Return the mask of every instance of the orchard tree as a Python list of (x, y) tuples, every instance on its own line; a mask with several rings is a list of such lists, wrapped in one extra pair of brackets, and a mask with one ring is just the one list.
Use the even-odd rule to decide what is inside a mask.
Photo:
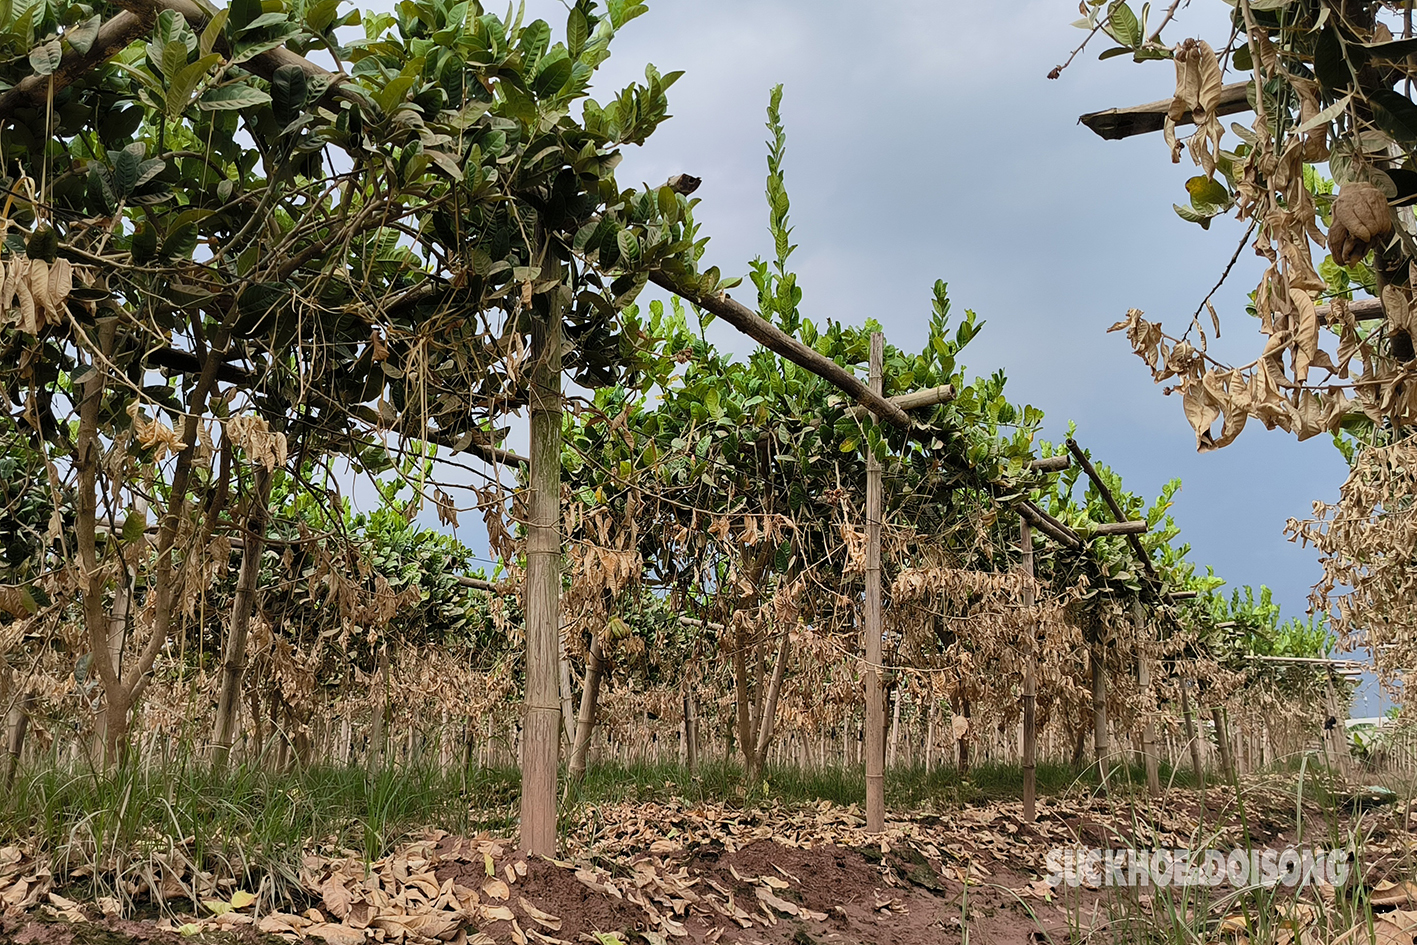
[[(75, 544), (48, 588), (81, 601), (85, 646), (102, 687), (102, 743), (111, 758), (126, 744), (131, 712), (176, 621), (230, 565), (231, 533), (244, 534), (242, 569), (226, 652), (227, 682), (239, 681), (248, 621), (273, 473), (341, 452), (359, 458), (389, 437), (428, 440), (501, 461), (493, 417), (529, 403), (537, 436), (559, 432), (561, 370), (589, 384), (613, 383), (625, 362), (616, 319), (645, 277), (601, 278), (620, 261), (685, 250), (686, 206), (676, 191), (620, 192), (613, 175), (623, 145), (642, 144), (667, 114), (666, 90), (676, 77), (655, 71), (601, 105), (586, 94), (617, 30), (646, 9), (628, 0), (571, 5), (559, 41), (546, 21), (503, 20), (477, 2), (409, 1), (386, 13), (361, 14), (330, 1), (270, 6), (242, 0), (221, 11), (191, 0), (142, 0), (124, 7), (62, 2), (0, 9), (0, 38), (9, 53), (0, 69), (0, 147), (3, 151), (3, 388), (15, 427), (43, 453), (54, 492), (73, 492)], [(555, 462), (529, 489), (531, 583), (559, 585)], [(554, 816), (530, 842), (545, 853)], [(554, 593), (540, 623), (555, 631)]]

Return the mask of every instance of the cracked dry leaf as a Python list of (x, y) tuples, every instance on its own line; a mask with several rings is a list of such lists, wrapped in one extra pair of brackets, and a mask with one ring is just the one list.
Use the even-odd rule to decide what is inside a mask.
[(350, 914), (353, 898), (351, 894), (345, 886), (342, 874), (337, 873), (322, 884), (320, 890), (323, 903), (327, 911), (341, 920), (346, 919)]
[(510, 893), (510, 889), (507, 883), (500, 879), (494, 877), (484, 881), (482, 888), (482, 892), (490, 898), (500, 900), (508, 900)]
[(479, 909), (483, 917), (490, 921), (512, 921), (515, 917), (514, 912), (509, 908), (505, 906), (483, 905)]
[(795, 904), (782, 899), (773, 894), (771, 890), (763, 887), (757, 887), (754, 892), (761, 902), (786, 915), (797, 916), (800, 911), (799, 907)]
[(306, 936), (322, 939), (330, 945), (361, 945), (366, 940), (363, 931), (353, 929), (347, 926), (326, 923), (309, 926), (305, 931)]
[(537, 908), (524, 897), (519, 897), (518, 903), (527, 916), (546, 928), (555, 931), (559, 931), (564, 921), (559, 917), (543, 911)]

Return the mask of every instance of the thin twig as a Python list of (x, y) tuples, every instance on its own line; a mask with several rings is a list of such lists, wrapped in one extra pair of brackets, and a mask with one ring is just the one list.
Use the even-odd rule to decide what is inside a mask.
[(1061, 74), (1083, 50), (1101, 28), (1103, 21), (1099, 20), (1077, 48), (1074, 49), (1066, 61), (1062, 64), (1054, 67), (1046, 76), (1050, 79), (1055, 79), (1059, 78)]
[[(1192, 317), (1192, 326), (1194, 326), (1201, 312), (1210, 301), (1214, 295), (1224, 284), (1237, 261), (1239, 256), (1247, 244), (1257, 225), (1257, 219), (1252, 217), (1248, 228), (1240, 241), (1217, 282), (1198, 306)], [(1183, 341), (1189, 333), (1189, 327), (1182, 337)]]

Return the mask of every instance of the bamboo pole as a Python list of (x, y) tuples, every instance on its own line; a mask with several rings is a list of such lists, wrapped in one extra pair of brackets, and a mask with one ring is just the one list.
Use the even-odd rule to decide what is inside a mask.
[(697, 286), (679, 281), (662, 269), (649, 272), (650, 281), (694, 304), (711, 312), (717, 317), (780, 356), (827, 380), (858, 403), (869, 408), (877, 420), (887, 422), (900, 429), (912, 430), (912, 423), (907, 412), (899, 406), (884, 398), (880, 388), (870, 389), (845, 368), (794, 338), (724, 293), (703, 293)]
[(1200, 753), (1200, 745), (1194, 713), (1189, 694), (1193, 681), (1189, 679), (1181, 679), (1180, 684), (1182, 709), (1192, 766), (1197, 780), (1197, 785), (1203, 790), (1205, 786), (1205, 774)]
[(31, 716), (37, 701), (37, 694), (28, 690), (21, 699), (15, 701), (10, 711), (7, 753), (4, 776), (4, 788), (7, 793), (11, 790), (18, 767)]
[[(883, 486), (881, 466), (872, 449), (867, 446), (867, 469), (866, 506), (867, 541), (864, 609), (865, 649), (867, 665), (865, 677), (866, 699), (865, 737), (866, 741), (866, 812), (868, 833), (880, 833), (884, 828), (884, 710), (881, 673), (882, 665), (881, 515)], [(879, 400), (883, 391), (884, 338), (881, 332), (873, 332), (870, 341), (870, 362), (869, 375), (870, 393)]]
[(889, 737), (888, 762), (889, 767), (896, 767), (898, 763), (898, 751), (901, 707), (902, 695), (900, 685), (895, 685), (893, 693), (893, 706)]
[(686, 762), (688, 772), (692, 777), (697, 773), (698, 761), (698, 729), (697, 702), (692, 691), (687, 686), (684, 695)]
[(1022, 749), (1023, 789), (1023, 818), (1025, 823), (1033, 823), (1036, 819), (1036, 629), (1033, 622), (1035, 602), (1033, 581), (1034, 567), (1032, 531), (1028, 519), (1020, 516), (1020, 541), (1022, 570), (1025, 577), (1023, 596), (1028, 637), (1025, 647), (1025, 657), (1023, 687)]
[(587, 766), (587, 758), (594, 730), (599, 692), (604, 672), (604, 660), (600, 635), (596, 634), (588, 651), (585, 681), (582, 691), (577, 726), (569, 763), (568, 791), (583, 781)]
[[(559, 659), (561, 568), (560, 502), (562, 420), (561, 363), (561, 293), (559, 285), (545, 294), (546, 312), (531, 312), (530, 457), (526, 536), (527, 569), (524, 578), (524, 603), (526, 643), (526, 689), (522, 755), (521, 844), (525, 852), (547, 856), (556, 855), (556, 791), (558, 774), (561, 714), (557, 680)], [(562, 267), (549, 240), (542, 242), (549, 276), (559, 283)]]
[(247, 641), (256, 595), (272, 481), (272, 472), (259, 462), (252, 465), (253, 487), (250, 510), (247, 516), (247, 537), (242, 543), (242, 557), (232, 608), (231, 624), (224, 650), (214, 736), (213, 767), (222, 768), (227, 764), (234, 739), (240, 704), (241, 684), (245, 669)]
[(1219, 706), (1214, 706), (1211, 711), (1212, 720), (1215, 730), (1216, 738), (1223, 777), (1227, 780), (1232, 780), (1235, 775), (1230, 741), (1223, 708)]
[[(1131, 526), (1127, 522), (1123, 511), (1118, 504), (1111, 491), (1089, 459), (1073, 438), (1069, 438), (1066, 445), (1086, 474), (1096, 487), (1108, 506), (1117, 524)], [(1137, 532), (1123, 530), (1116, 533), (1126, 535), (1129, 544), (1150, 578), (1156, 579), (1157, 575), (1149, 556), (1136, 536)]]
[(1150, 660), (1142, 644), (1145, 635), (1142, 631), (1145, 624), (1143, 604), (1138, 596), (1133, 601), (1133, 617), (1136, 625), (1139, 644), (1137, 671), (1144, 715), (1141, 730), (1141, 741), (1148, 791), (1151, 797), (1159, 797), (1161, 792), (1156, 742), (1156, 733), (1153, 708), (1154, 698), (1151, 692), (1150, 669)]
[(1326, 734), (1330, 737), (1332, 754), (1337, 769), (1342, 777), (1347, 778), (1351, 775), (1352, 762), (1345, 720), (1346, 713), (1341, 713), (1333, 683), (1333, 675), (1331, 671), (1325, 678), (1328, 723)]
[(566, 650), (564, 637), (559, 643), (559, 692), (561, 704), (562, 722), (562, 735), (568, 750), (574, 742), (575, 726), (576, 721), (572, 698), (570, 662)]
[(1110, 751), (1108, 742), (1106, 700), (1105, 651), (1101, 640), (1092, 644), (1089, 650), (1093, 719), (1094, 753), (1101, 781), (1105, 787), (1108, 772), (1107, 765)]

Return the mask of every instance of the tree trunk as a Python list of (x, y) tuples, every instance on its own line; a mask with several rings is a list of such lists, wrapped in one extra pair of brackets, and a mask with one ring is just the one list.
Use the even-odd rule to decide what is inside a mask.
[(37, 701), (37, 695), (32, 691), (27, 691), (22, 698), (16, 701), (9, 714), (9, 723), (7, 753), (4, 776), (4, 788), (7, 794), (11, 791), (18, 767), (32, 712)]
[(688, 773), (692, 777), (697, 773), (698, 763), (698, 730), (697, 701), (692, 690), (686, 688), (683, 699), (684, 703), (686, 759), (686, 765)]
[(379, 680), (376, 684), (381, 691), (374, 705), (367, 759), (368, 768), (371, 776), (377, 772), (384, 764), (385, 735), (389, 688), (389, 666), (388, 643), (381, 648), (379, 660)]
[(929, 703), (927, 711), (926, 733), (923, 752), (924, 756), (924, 764), (927, 775), (931, 773), (933, 768), (935, 733), (937, 717), (937, 700), (932, 698)]
[[(866, 516), (867, 536), (865, 580), (864, 621), (866, 664), (865, 681), (866, 695), (865, 744), (866, 756), (866, 828), (869, 834), (884, 831), (884, 709), (882, 685), (882, 619), (881, 558), (882, 470), (874, 450), (867, 448)], [(883, 392), (884, 337), (881, 332), (873, 332), (870, 341), (869, 390), (878, 396)]]
[(1184, 678), (1180, 682), (1182, 709), (1191, 760), (1198, 787), (1204, 790), (1205, 784), (1205, 774), (1200, 752), (1200, 744), (1189, 692), (1193, 681)]
[(1022, 720), (1023, 817), (1025, 823), (1033, 823), (1036, 819), (1036, 632), (1033, 614), (1035, 603), (1033, 546), (1030, 523), (1027, 518), (1020, 516), (1020, 531), (1021, 566), (1024, 577), (1023, 604), (1027, 615), (1024, 623), (1028, 637), (1025, 643)]
[(1235, 777), (1230, 741), (1223, 708), (1218, 706), (1211, 711), (1221, 765), (1222, 775), (1226, 780), (1231, 780)]
[[(526, 618), (526, 698), (522, 756), (521, 841), (524, 851), (550, 857), (556, 854), (556, 786), (558, 772), (561, 714), (557, 689), (560, 620), (561, 564), (560, 503), (562, 424), (561, 361), (561, 286), (557, 286), (545, 294), (546, 313), (531, 312), (530, 452), (526, 536), (527, 568), (524, 579), (523, 607)], [(546, 274), (559, 283), (562, 268), (554, 247), (542, 237)]]
[(272, 476), (271, 472), (258, 462), (253, 465), (253, 488), (243, 544), (242, 557), (232, 608), (232, 618), (223, 656), (214, 739), (213, 766), (220, 769), (226, 766), (234, 739), (240, 703), (241, 683), (245, 668), (247, 642), (263, 552)]
[(756, 783), (761, 777), (769, 745), (775, 730), (775, 719), (786, 665), (790, 657), (790, 631), (783, 628), (770, 683), (758, 713), (755, 749), (750, 763), (752, 767), (749, 773), (749, 783)]
[(894, 686), (892, 716), (888, 740), (888, 766), (894, 768), (898, 763), (898, 751), (902, 694), (900, 686)]
[(595, 724), (599, 692), (604, 670), (604, 661), (600, 637), (598, 633), (593, 639), (589, 649), (584, 686), (582, 690), (578, 721), (569, 764), (568, 792), (572, 786), (578, 787), (583, 782), (587, 766), (587, 758)]
[(564, 637), (560, 641), (559, 664), (560, 674), (559, 683), (562, 717), (562, 734), (568, 751), (574, 742), (575, 726), (576, 721), (572, 698), (572, 688), (570, 662), (566, 652)]
[[(1142, 701), (1143, 720), (1141, 728), (1141, 740), (1148, 790), (1152, 797), (1159, 797), (1161, 793), (1159, 777), (1154, 714), (1155, 697), (1151, 690), (1150, 661), (1143, 644), (1140, 649), (1137, 666), (1138, 684)], [(1139, 597), (1133, 600), (1133, 617), (1139, 641), (1146, 641), (1144, 608)]]
[(972, 709), (970, 701), (966, 696), (959, 696), (959, 714), (967, 721), (964, 730), (957, 738), (957, 770), (961, 776), (968, 776), (971, 766), (971, 749), (970, 740), (972, 736), (970, 720), (972, 716)]
[(1094, 752), (1100, 778), (1105, 787), (1108, 772), (1107, 768), (1110, 752), (1108, 740), (1107, 725), (1105, 662), (1105, 646), (1099, 641), (1090, 646), (1091, 685), (1093, 718)]

